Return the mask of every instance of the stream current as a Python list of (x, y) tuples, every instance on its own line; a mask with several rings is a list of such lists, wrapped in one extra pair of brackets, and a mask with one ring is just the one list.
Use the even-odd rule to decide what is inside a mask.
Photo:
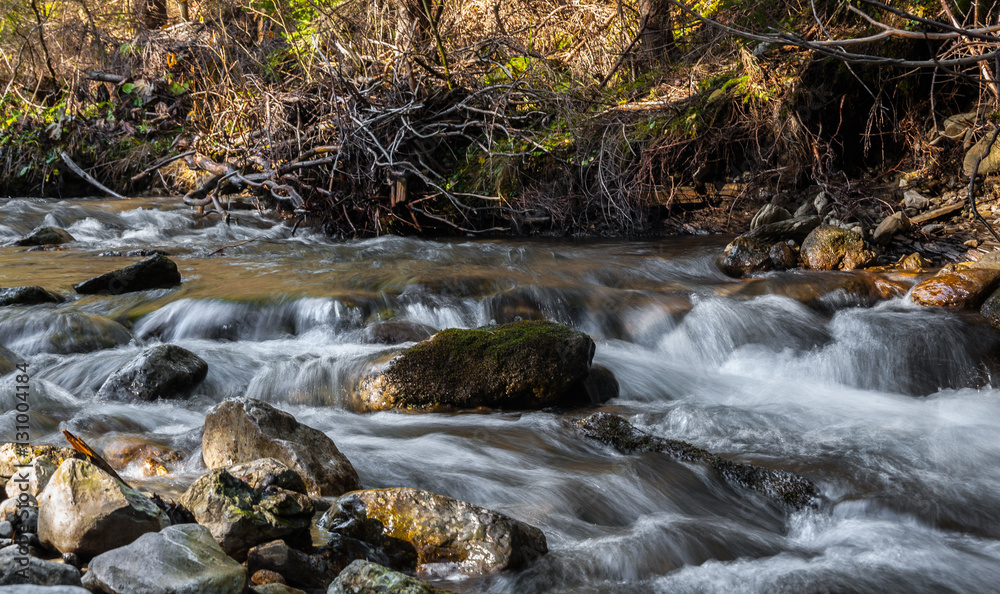
[[(904, 296), (876, 301), (837, 289), (853, 276), (843, 273), (776, 272), (754, 285), (724, 277), (713, 263), (726, 238), (683, 238), (637, 242), (374, 239), (339, 243), (251, 211), (236, 211), (233, 224), (203, 218), (167, 199), (49, 201), (0, 199), (0, 246), (44, 224), (65, 228), (78, 240), (53, 250), (0, 247), (0, 286), (39, 285), (68, 297), (66, 304), (0, 307), (0, 343), (30, 361), (33, 441), (65, 445), (59, 430), (68, 428), (98, 448), (126, 434), (186, 453), (170, 475), (145, 477), (137, 466), (122, 474), (142, 487), (176, 498), (202, 472), (200, 430), (209, 407), (228, 397), (244, 395), (268, 401), (329, 435), (356, 468), (366, 488), (405, 486), (434, 491), (505, 513), (543, 529), (551, 552), (526, 569), (477, 579), (444, 573), (427, 577), (438, 586), (462, 592), (989, 592), (1000, 588), (1000, 398), (994, 368), (1000, 336), (975, 315), (916, 307)], [(828, 501), (814, 509), (791, 513), (752, 493), (731, 487), (706, 467), (674, 461), (662, 454), (625, 455), (581, 435), (574, 422), (594, 410), (476, 411), (449, 414), (355, 413), (343, 406), (361, 373), (402, 346), (366, 342), (366, 327), (390, 319), (443, 328), (480, 326), (531, 318), (562, 322), (590, 334), (598, 345), (594, 362), (615, 372), (621, 396), (602, 406), (655, 436), (686, 441), (737, 461), (795, 472), (815, 481)], [(166, 342), (187, 348), (209, 362), (209, 374), (190, 400), (131, 403), (99, 401), (94, 394), (109, 374), (149, 345)], [(162, 249), (179, 265), (181, 288), (78, 298), (71, 285), (137, 260), (116, 254), (142, 249)], [(14, 379), (0, 377), (0, 441), (13, 441)], [(804, 287), (819, 298), (790, 299)]]

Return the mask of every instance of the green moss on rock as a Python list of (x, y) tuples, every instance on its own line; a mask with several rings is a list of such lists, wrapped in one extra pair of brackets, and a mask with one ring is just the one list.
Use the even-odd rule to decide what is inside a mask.
[(404, 351), (392, 361), (386, 369), (369, 376), (362, 381), (360, 407), (364, 410), (382, 410), (398, 408), (421, 409), (444, 407), (470, 408), (480, 406), (534, 408), (568, 402), (574, 395), (583, 402), (590, 401), (582, 382), (588, 377), (595, 346), (589, 335), (559, 324), (542, 321), (523, 321), (504, 325), (474, 329), (450, 329), (437, 333), (431, 338)]

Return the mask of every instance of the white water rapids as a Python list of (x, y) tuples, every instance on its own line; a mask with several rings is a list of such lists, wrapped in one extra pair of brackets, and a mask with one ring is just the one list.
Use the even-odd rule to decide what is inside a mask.
[[(0, 344), (28, 358), (33, 375), (32, 414), (35, 441), (64, 445), (59, 429), (67, 428), (98, 447), (119, 435), (139, 435), (188, 454), (175, 474), (145, 479), (132, 467), (123, 474), (149, 489), (176, 496), (203, 471), (199, 432), (207, 409), (228, 396), (245, 395), (269, 401), (329, 435), (355, 466), (365, 487), (410, 486), (441, 493), (509, 514), (544, 530), (551, 552), (527, 569), (484, 578), (432, 576), (438, 586), (465, 592), (991, 592), (1000, 584), (1000, 396), (995, 375), (1000, 335), (974, 315), (915, 307), (904, 296), (876, 303), (834, 290), (810, 305), (776, 294), (746, 295), (713, 264), (726, 239), (597, 242), (377, 239), (339, 243), (246, 210), (231, 225), (203, 219), (167, 200), (55, 201), (0, 199), (0, 245), (47, 224), (65, 228), (78, 240), (53, 251), (0, 247), (0, 287), (39, 285), (68, 297), (66, 304), (0, 307)], [(417, 414), (350, 412), (342, 404), (368, 362), (403, 348), (362, 342), (366, 326), (387, 319), (414, 322), (438, 329), (499, 323), (540, 316), (586, 331), (597, 343), (595, 362), (615, 372), (622, 395), (603, 406), (658, 437), (683, 440), (735, 460), (798, 473), (817, 483), (829, 504), (790, 514), (754, 494), (730, 487), (705, 467), (673, 461), (662, 454), (625, 455), (581, 435), (574, 422), (595, 409)], [(97, 401), (95, 393), (107, 376), (147, 346), (168, 341), (195, 352), (209, 363), (209, 374), (190, 400), (135, 404)], [(184, 281), (180, 289), (78, 298), (71, 285), (137, 260), (106, 253), (159, 248), (176, 261)], [(13, 440), (13, 378), (0, 378), (0, 441)], [(773, 273), (765, 283), (827, 283), (836, 274)], [(108, 348), (68, 348), (93, 335), (109, 341)]]

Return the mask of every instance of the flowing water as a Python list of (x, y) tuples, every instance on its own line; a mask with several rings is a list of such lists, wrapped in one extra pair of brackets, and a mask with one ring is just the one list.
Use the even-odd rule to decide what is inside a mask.
[[(0, 308), (0, 343), (30, 360), (33, 434), (37, 441), (65, 445), (58, 430), (70, 429), (99, 448), (122, 436), (139, 436), (187, 454), (170, 475), (145, 478), (138, 467), (125, 469), (125, 477), (175, 498), (201, 473), (200, 428), (208, 408), (227, 397), (245, 395), (266, 400), (327, 433), (353, 463), (366, 487), (410, 486), (445, 494), (503, 512), (543, 529), (551, 552), (527, 569), (479, 579), (443, 573), (429, 577), (447, 589), (471, 592), (995, 592), (1000, 580), (1000, 396), (994, 376), (1000, 336), (973, 315), (917, 308), (903, 295), (880, 301), (864, 291), (847, 290), (861, 275), (784, 272), (750, 284), (725, 278), (712, 263), (726, 240), (715, 238), (606, 242), (377, 239), (339, 243), (246, 210), (230, 224), (201, 219), (169, 200), (60, 201), (0, 200), (0, 244), (44, 224), (64, 227), (78, 240), (57, 250), (0, 249), (0, 286), (39, 285), (71, 297), (66, 304)], [(366, 328), (382, 320), (402, 320), (436, 328), (473, 327), (525, 318), (546, 318), (589, 332), (597, 344), (595, 362), (615, 372), (621, 396), (603, 406), (657, 436), (686, 441), (738, 461), (797, 472), (815, 481), (828, 501), (814, 509), (790, 513), (753, 494), (730, 487), (705, 467), (676, 462), (660, 454), (623, 455), (580, 434), (574, 422), (595, 409), (417, 414), (351, 412), (345, 405), (361, 373), (400, 348), (366, 341)], [(211, 369), (191, 400), (135, 404), (98, 401), (94, 394), (107, 376), (145, 347), (162, 342), (178, 344), (205, 358)], [(160, 249), (178, 263), (184, 286), (116, 296), (73, 297), (72, 284), (136, 261), (118, 254), (138, 249)], [(13, 439), (13, 375), (0, 379), (0, 440)]]

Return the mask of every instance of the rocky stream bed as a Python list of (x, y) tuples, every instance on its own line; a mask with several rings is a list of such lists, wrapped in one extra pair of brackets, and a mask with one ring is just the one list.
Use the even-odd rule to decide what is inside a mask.
[[(21, 592), (629, 592), (982, 592), (1000, 580), (1000, 453), (995, 436), (1000, 424), (1000, 258), (987, 254), (941, 267), (940, 254), (907, 255), (912, 238), (835, 221), (815, 198), (795, 212), (764, 209), (744, 236), (608, 242), (379, 239), (337, 243), (247, 209), (229, 223), (197, 218), (168, 200), (0, 200), (0, 440), (0, 469), (8, 497), (0, 508), (0, 591)], [(85, 439), (111, 468), (68, 447), (66, 433)]]

